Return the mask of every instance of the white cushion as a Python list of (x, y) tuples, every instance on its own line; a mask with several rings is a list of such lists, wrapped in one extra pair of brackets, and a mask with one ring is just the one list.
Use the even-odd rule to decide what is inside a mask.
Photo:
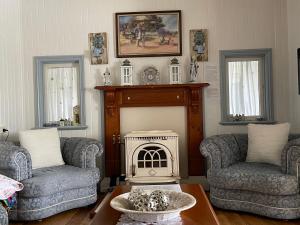
[(19, 135), (20, 142), (21, 146), (28, 150), (31, 156), (32, 162), (32, 168), (34, 169), (46, 167), (63, 165), (65, 164), (62, 157), (60, 146), (60, 141), (57, 129), (55, 127), (50, 129), (43, 129), (33, 130), (21, 131)]
[(280, 124), (270, 125), (248, 124), (248, 149), (246, 161), (249, 162), (261, 162), (273, 164), (280, 166), (281, 164), (281, 154), (284, 147), (287, 144), (290, 127), (290, 123), (284, 123)]

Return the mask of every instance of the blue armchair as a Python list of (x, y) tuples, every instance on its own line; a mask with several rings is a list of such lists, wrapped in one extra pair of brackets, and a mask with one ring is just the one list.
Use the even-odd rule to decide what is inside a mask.
[(61, 151), (66, 165), (42, 168), (32, 170), (31, 159), (27, 150), (12, 143), (0, 143), (0, 173), (19, 181), (24, 184), (24, 189), (17, 194), (17, 206), (9, 212), (9, 219), (14, 220), (39, 220), (69, 209), (86, 206), (97, 201), (97, 184), (103, 177), (103, 171), (98, 169), (96, 165), (96, 157), (103, 158), (103, 149), (100, 143), (96, 140), (85, 138), (61, 138)]
[(207, 176), (210, 187), (210, 199), (213, 205), (217, 207), (226, 209), (249, 212), (273, 218), (284, 219), (291, 219), (300, 218), (300, 184), (299, 180), (300, 156), (300, 136), (296, 135), (290, 136), (290, 140), (283, 150), (281, 166), (279, 166), (263, 163), (245, 162), (247, 154), (248, 144), (248, 139), (247, 134), (238, 134), (234, 135), (219, 135), (207, 138), (201, 143), (200, 148), (201, 153), (207, 158), (208, 169), (207, 170)]
[(3, 225), (8, 225), (8, 216), (6, 211), (2, 206), (0, 203), (0, 224)]

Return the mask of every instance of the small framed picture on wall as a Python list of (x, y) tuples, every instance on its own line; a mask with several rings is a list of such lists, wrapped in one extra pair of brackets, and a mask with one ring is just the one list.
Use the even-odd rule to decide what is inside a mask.
[(198, 62), (204, 61), (208, 61), (208, 30), (206, 29), (199, 29), (197, 30), (190, 30), (190, 50), (191, 58), (192, 60), (196, 60)]
[(91, 63), (92, 65), (101, 64), (108, 64), (107, 45), (107, 36), (106, 32), (102, 32), (102, 33), (88, 33), (90, 51)]

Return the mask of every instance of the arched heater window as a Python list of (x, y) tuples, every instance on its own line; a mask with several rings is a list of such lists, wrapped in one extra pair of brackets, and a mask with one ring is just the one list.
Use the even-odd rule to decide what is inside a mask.
[(164, 150), (157, 146), (147, 146), (149, 147), (144, 147), (138, 154), (138, 168), (154, 168), (167, 167), (167, 158), (166, 154)]

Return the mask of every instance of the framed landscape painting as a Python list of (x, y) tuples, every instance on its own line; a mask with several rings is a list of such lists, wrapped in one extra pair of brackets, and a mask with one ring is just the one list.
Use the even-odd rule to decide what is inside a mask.
[(177, 10), (178, 11), (158, 11), (140, 12), (120, 13), (116, 13), (116, 51), (117, 57), (142, 57), (165, 56), (178, 56), (182, 55), (181, 11)]

